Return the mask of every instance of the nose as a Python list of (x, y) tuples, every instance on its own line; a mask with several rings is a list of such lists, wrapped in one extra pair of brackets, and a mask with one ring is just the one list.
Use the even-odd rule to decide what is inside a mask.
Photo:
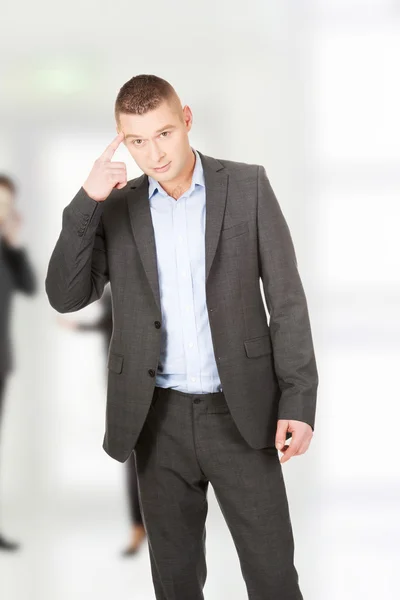
[(150, 157), (154, 167), (160, 166), (164, 166), (163, 165), (158, 164), (162, 162), (162, 158), (165, 156), (165, 152), (161, 149), (159, 148), (155, 142), (152, 142), (150, 148)]

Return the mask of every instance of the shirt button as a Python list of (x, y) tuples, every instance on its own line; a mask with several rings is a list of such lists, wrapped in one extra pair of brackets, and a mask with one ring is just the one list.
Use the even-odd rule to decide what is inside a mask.
[(160, 321), (155, 321), (154, 324), (157, 329), (160, 329), (161, 325)]
[(194, 377), (192, 377), (191, 380), (192, 382), (196, 382), (196, 378)]
[(191, 348), (193, 347), (193, 343), (191, 341), (189, 344), (190, 349)]
[(155, 371), (153, 369), (149, 369), (148, 372), (148, 374), (152, 377), (156, 376), (155, 375)]
[(201, 399), (199, 398), (195, 398), (194, 401), (194, 403), (199, 404), (201, 401)]

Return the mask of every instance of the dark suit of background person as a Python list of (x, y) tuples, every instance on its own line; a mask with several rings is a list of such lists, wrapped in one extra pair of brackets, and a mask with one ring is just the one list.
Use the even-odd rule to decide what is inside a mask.
[[(132, 526), (132, 530), (131, 541), (129, 545), (123, 552), (124, 557), (136, 554), (145, 536), (140, 504), (137, 478), (135, 456), (133, 452), (126, 462), (126, 474), (130, 515)], [(109, 284), (107, 285), (102, 296), (99, 301), (101, 306), (101, 313), (98, 319), (92, 323), (88, 323), (66, 320), (60, 322), (65, 326), (73, 328), (75, 330), (85, 332), (98, 331), (103, 334), (105, 353), (107, 357), (113, 330), (112, 298)]]
[[(318, 379), (307, 306), (289, 229), (262, 166), (213, 158), (198, 152), (204, 171), (206, 198), (204, 241), (197, 250), (204, 253), (204, 279), (207, 314), (218, 373), (222, 386), (218, 393), (187, 394), (175, 389), (155, 386), (155, 375), (163, 369), (160, 353), (165, 332), (160, 292), (165, 281), (159, 280), (157, 246), (149, 200), (149, 177), (144, 173), (119, 190), (114, 189), (104, 203), (93, 200), (82, 187), (63, 212), (62, 231), (51, 256), (45, 286), (51, 306), (65, 313), (79, 310), (101, 297), (106, 282), (111, 281), (115, 325), (109, 353), (106, 425), (103, 447), (110, 456), (122, 462), (135, 452), (143, 514), (148, 539), (153, 581), (157, 600), (202, 600), (207, 571), (205, 556), (205, 527), (208, 486), (210, 482), (233, 538), (250, 600), (302, 600), (294, 558), (294, 541), (282, 468), (275, 442), (277, 419), (302, 421), (314, 427)], [(260, 289), (261, 277), (270, 320), (269, 324)]]
[[(35, 280), (32, 268), (29, 262), (26, 250), (16, 244), (11, 239), (11, 233), (15, 241), (20, 223), (20, 218), (14, 207), (15, 185), (8, 177), (0, 175), (0, 437), (4, 404), (5, 390), (7, 378), (14, 366), (10, 336), (12, 297), (18, 291), (31, 295), (35, 290)], [(0, 550), (16, 550), (18, 545), (8, 541), (0, 533)]]

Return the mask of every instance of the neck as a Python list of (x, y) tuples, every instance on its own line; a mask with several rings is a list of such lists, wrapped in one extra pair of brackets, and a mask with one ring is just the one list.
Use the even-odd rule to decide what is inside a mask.
[(172, 181), (161, 184), (160, 182), (161, 187), (165, 190), (167, 194), (176, 200), (190, 187), (192, 180), (196, 159), (194, 151), (190, 147), (190, 153), (187, 160), (184, 168), (179, 176)]

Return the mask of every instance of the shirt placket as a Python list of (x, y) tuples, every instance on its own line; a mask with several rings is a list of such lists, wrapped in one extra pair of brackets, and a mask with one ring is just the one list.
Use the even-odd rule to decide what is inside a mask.
[(186, 208), (187, 197), (183, 195), (176, 203), (173, 214), (174, 239), (175, 243), (179, 290), (179, 297), (182, 320), (182, 330), (184, 351), (186, 362), (186, 371), (187, 391), (190, 393), (201, 393), (200, 364), (200, 358), (198, 345), (191, 269), (190, 256), (187, 215)]

